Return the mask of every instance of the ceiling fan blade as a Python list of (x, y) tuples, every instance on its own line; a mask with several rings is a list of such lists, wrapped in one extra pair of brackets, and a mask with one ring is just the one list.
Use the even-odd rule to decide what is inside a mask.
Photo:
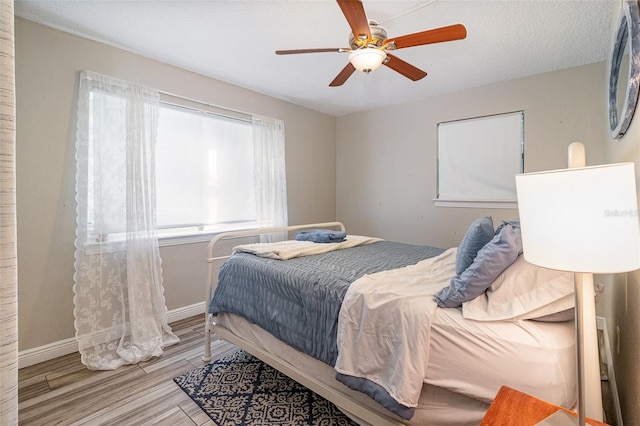
[(421, 79), (425, 77), (427, 73), (412, 65), (404, 61), (399, 58), (387, 53), (389, 60), (383, 64), (392, 69), (410, 79), (416, 81)]
[(448, 26), (424, 31), (423, 31), (386, 40), (384, 45), (394, 42), (397, 49), (436, 43), (457, 40), (466, 38), (467, 33), (465, 25), (460, 24), (456, 24)]
[(366, 36), (367, 40), (371, 39), (369, 24), (368, 20), (366, 16), (362, 2), (359, 0), (336, 0), (350, 26), (353, 34), (356, 39), (362, 35)]
[(336, 52), (342, 52), (347, 51), (350, 49), (340, 48), (313, 48), (311, 49), (298, 49), (280, 50), (276, 50), (275, 53), (279, 55), (297, 54), (312, 53)]
[(349, 62), (342, 70), (334, 79), (329, 85), (331, 87), (335, 87), (340, 86), (345, 83), (348, 78), (356, 71), (355, 67)]

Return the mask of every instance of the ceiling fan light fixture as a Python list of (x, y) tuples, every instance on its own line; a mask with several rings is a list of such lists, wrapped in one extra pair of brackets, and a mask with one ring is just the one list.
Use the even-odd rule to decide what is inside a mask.
[(363, 72), (368, 73), (377, 69), (383, 63), (387, 56), (384, 50), (368, 47), (366, 48), (358, 49), (351, 52), (349, 56), (349, 60), (356, 69)]

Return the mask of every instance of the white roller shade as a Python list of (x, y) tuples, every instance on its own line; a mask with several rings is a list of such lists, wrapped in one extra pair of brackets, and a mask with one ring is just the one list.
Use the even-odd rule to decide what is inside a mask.
[(447, 122), (438, 123), (438, 182), (437, 201), (492, 203), (516, 203), (515, 175), (523, 172), (524, 113), (520, 111), (511, 113)]

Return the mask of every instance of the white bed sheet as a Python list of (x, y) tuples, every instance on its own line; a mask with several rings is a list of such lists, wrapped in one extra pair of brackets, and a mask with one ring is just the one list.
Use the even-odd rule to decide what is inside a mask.
[(410, 422), (402, 421), (362, 393), (350, 389), (334, 379), (335, 372), (333, 368), (286, 345), (261, 328), (233, 314), (219, 314), (215, 320), (217, 324), (294, 366), (305, 371), (313, 372), (312, 376), (365, 406), (400, 422), (412, 425), (478, 425), (500, 386), (506, 385), (563, 406), (572, 407), (575, 401), (575, 360), (573, 323), (544, 323), (529, 321), (505, 322), (476, 322), (463, 319), (459, 309), (438, 309), (433, 319), (429, 366), (416, 412)]
[(476, 321), (463, 319), (459, 309), (439, 309), (435, 311), (432, 322), (430, 356), (425, 383), (440, 387), (490, 403), (501, 386), (506, 385), (560, 406), (572, 408), (576, 401), (575, 333), (573, 321), (558, 323), (547, 323), (528, 320), (504, 321)]

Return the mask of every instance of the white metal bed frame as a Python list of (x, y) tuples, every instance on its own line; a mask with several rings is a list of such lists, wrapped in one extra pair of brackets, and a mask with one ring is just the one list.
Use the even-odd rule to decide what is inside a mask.
[(229, 259), (230, 254), (214, 257), (216, 245), (222, 241), (279, 232), (291, 232), (305, 229), (324, 228), (338, 228), (344, 232), (345, 228), (341, 222), (325, 222), (312, 224), (229, 232), (218, 234), (209, 242), (206, 260), (207, 264), (207, 280), (205, 306), (205, 337), (203, 362), (211, 362), (211, 333), (215, 332), (220, 338), (234, 344), (333, 403), (344, 412), (356, 419), (372, 425), (389, 426), (398, 426), (406, 423), (367, 408), (351, 397), (332, 388), (306, 372), (290, 364), (284, 360), (270, 353), (251, 342), (236, 335), (224, 327), (215, 324), (212, 315), (208, 313), (209, 303), (218, 281), (217, 274), (214, 273), (215, 262)]

